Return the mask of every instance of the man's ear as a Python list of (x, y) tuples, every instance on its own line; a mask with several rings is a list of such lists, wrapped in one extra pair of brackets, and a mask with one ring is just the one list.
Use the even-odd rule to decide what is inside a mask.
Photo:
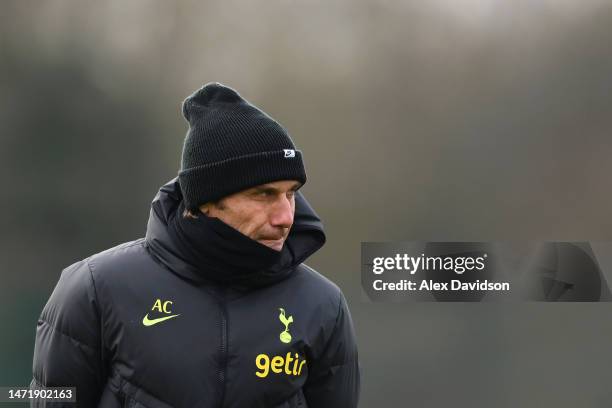
[(207, 216), (208, 216), (210, 209), (210, 203), (208, 203), (201, 205), (199, 208), (200, 212)]

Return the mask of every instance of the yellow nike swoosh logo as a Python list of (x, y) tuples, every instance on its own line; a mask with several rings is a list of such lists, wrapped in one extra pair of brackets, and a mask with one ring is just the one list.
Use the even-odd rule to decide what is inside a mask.
[(150, 319), (148, 318), (148, 314), (146, 314), (142, 321), (143, 325), (146, 326), (151, 326), (169, 319), (180, 316), (180, 314), (162, 317), (154, 319)]

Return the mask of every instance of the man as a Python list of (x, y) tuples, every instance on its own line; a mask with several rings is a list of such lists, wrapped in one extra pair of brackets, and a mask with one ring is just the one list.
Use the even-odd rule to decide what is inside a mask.
[(236, 91), (217, 83), (209, 83), (184, 100), (183, 113), (190, 126), (183, 147), (180, 175), (162, 187), (153, 201), (145, 237), (91, 256), (65, 269), (39, 319), (34, 354), (32, 387), (75, 386), (78, 407), (246, 407), (357, 407), (360, 384), (358, 357), (350, 313), (344, 296), (338, 287), (302, 262), (326, 242), (321, 222), (298, 189), (307, 181), (301, 155), (282, 126), (242, 98)]

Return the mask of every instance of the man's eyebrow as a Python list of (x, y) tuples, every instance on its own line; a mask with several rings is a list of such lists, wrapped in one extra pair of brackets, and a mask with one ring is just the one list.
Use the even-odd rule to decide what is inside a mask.
[(270, 186), (262, 185), (264, 186), (258, 186), (253, 188), (253, 191), (257, 193), (260, 192), (271, 192), (271, 193), (279, 191), (275, 188)]

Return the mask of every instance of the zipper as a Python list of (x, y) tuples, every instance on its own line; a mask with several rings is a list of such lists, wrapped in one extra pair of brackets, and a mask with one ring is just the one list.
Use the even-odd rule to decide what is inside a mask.
[(120, 398), (122, 401), (122, 405), (120, 405), (124, 408), (129, 408), (132, 406), (132, 402), (128, 395), (122, 391), (120, 391)]
[(225, 298), (226, 296), (225, 287), (222, 290), (222, 299), (220, 302), (220, 312), (221, 316), (220, 325), (221, 334), (220, 355), (220, 363), (218, 375), (220, 394), (219, 403), (219, 407), (222, 408), (224, 404), (227, 371), (228, 337), (228, 324), (229, 324)]

